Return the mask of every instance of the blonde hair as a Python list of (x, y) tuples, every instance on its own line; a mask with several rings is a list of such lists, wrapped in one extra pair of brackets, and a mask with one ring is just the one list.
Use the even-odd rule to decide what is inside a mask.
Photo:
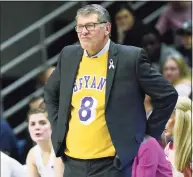
[(179, 81), (180, 80), (186, 79), (191, 80), (191, 73), (189, 68), (188, 67), (187, 63), (186, 63), (184, 58), (177, 56), (171, 56), (169, 57), (163, 62), (162, 67), (162, 74), (163, 72), (163, 71), (165, 64), (168, 60), (173, 60), (177, 65), (179, 69), (180, 73), (180, 77)]
[(186, 97), (179, 97), (175, 108), (175, 117), (174, 134), (174, 138), (175, 158), (175, 166), (177, 170), (183, 173), (184, 169), (187, 167), (189, 167), (191, 160), (192, 149), (192, 145), (191, 136), (192, 138), (191, 131), (192, 127), (191, 116), (191, 109), (192, 103), (190, 99)]

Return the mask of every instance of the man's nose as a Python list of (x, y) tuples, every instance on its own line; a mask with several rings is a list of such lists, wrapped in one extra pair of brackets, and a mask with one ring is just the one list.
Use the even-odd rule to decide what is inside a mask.
[(81, 33), (85, 35), (86, 34), (89, 32), (86, 28), (85, 26), (84, 26)]

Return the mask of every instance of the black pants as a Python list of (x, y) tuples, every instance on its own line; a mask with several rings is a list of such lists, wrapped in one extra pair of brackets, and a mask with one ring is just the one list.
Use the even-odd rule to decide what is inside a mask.
[(69, 157), (65, 155), (64, 160), (65, 169), (64, 172), (64, 177), (131, 177), (131, 167), (125, 167), (124, 169), (120, 170), (119, 170), (113, 165), (114, 163), (114, 157), (109, 157), (97, 159), (92, 159), (86, 160), (76, 159)]

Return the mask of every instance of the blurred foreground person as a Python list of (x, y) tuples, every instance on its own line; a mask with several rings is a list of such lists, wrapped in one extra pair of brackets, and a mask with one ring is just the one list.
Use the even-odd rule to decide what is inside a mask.
[(14, 133), (12, 129), (8, 123), (5, 119), (1, 119), (0, 122), (0, 150), (8, 155), (13, 158), (19, 161), (19, 153), (18, 144), (17, 144), (18, 142), (17, 138)]
[(170, 137), (172, 137), (173, 141), (169, 142), (165, 149), (165, 151), (168, 161), (170, 161), (172, 165), (173, 172), (173, 176), (176, 177), (191, 177), (192, 175), (192, 141), (193, 133), (192, 135), (193, 123), (191, 119), (192, 117), (192, 102), (189, 98), (185, 97), (179, 97), (175, 108), (165, 128), (165, 136)]
[(6, 153), (0, 152), (1, 164), (0, 162), (1, 166), (0, 171), (1, 171), (0, 176), (3, 177), (26, 177), (27, 175), (26, 176), (26, 171), (23, 165), (22, 166), (19, 162), (5, 154)]

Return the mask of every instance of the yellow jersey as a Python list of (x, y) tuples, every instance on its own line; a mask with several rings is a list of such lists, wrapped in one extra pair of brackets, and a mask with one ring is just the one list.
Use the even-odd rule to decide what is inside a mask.
[(85, 159), (89, 159), (106, 157), (115, 155), (115, 150), (113, 145), (111, 139), (106, 123), (105, 118), (105, 98), (106, 82), (106, 78), (108, 59), (108, 51), (96, 58), (89, 58), (86, 56), (84, 54), (80, 63), (73, 90), (72, 101), (71, 103), (72, 107), (71, 114), (71, 118), (69, 122), (69, 129), (67, 133), (66, 140), (66, 147), (65, 154), (69, 156), (74, 158)]

